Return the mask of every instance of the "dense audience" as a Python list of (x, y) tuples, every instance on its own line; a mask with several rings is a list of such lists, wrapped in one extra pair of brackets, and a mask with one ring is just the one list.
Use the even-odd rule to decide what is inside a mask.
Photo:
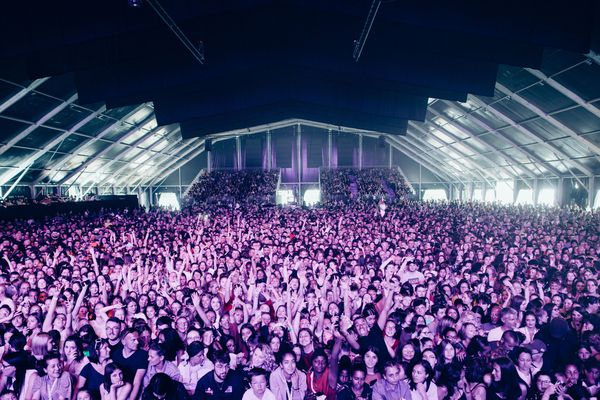
[(411, 191), (409, 186), (397, 168), (366, 168), (364, 169), (330, 169), (321, 171), (321, 190), (323, 201), (327, 205), (342, 204), (346, 204), (351, 202), (368, 203), (373, 203), (383, 199), (389, 203), (405, 200), (410, 197)]
[(232, 171), (217, 170), (202, 174), (193, 185), (188, 194), (186, 201), (187, 206), (192, 206), (209, 202), (250, 203), (270, 202), (274, 204), (275, 194), (279, 173), (278, 171), (248, 170)]
[[(443, 203), (395, 202), (382, 214), (377, 204), (360, 203), (312, 209), (263, 207), (251, 201), (233, 208), (191, 201), (190, 206), (177, 214), (158, 210), (78, 215), (42, 221), (17, 221), (3, 224), (0, 245), (2, 256), (0, 280), (0, 399), (236, 399), (317, 400), (376, 399), (587, 399), (598, 396), (600, 369), (600, 323), (598, 315), (599, 214), (578, 210)], [(194, 193), (202, 199), (209, 198), (203, 183)]]
[(77, 198), (70, 196), (61, 196), (53, 194), (39, 194), (38, 196), (32, 199), (31, 197), (22, 195), (10, 196), (5, 199), (0, 199), (0, 206), (5, 208), (13, 206), (34, 205), (46, 205), (58, 203), (63, 203), (77, 201), (91, 201), (96, 200), (96, 195), (92, 194), (87, 194), (82, 198)]

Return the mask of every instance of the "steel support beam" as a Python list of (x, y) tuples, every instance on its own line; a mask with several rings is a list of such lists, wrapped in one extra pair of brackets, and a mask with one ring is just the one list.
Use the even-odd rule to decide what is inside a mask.
[(0, 185), (4, 184), (9, 181), (22, 169), (33, 164), (38, 159), (54, 148), (56, 146), (58, 146), (75, 131), (93, 119), (97, 117), (100, 113), (105, 111), (105, 106), (102, 107), (86, 117), (71, 128), (49, 142), (41, 149), (21, 162), (17, 170), (10, 171), (0, 178)]
[[(475, 96), (468, 97), (477, 105), (490, 112), (498, 119), (506, 123), (526, 136), (535, 142), (538, 143), (554, 154), (558, 154), (562, 159), (567, 160), (569, 164), (588, 175), (592, 174), (591, 170), (580, 163), (572, 159), (557, 146), (548, 141), (536, 132), (528, 128), (523, 126), (496, 108), (492, 105), (488, 105)], [(556, 158), (561, 161), (559, 157)]]
[(440, 169), (439, 167), (429, 161), (422, 155), (416, 153), (412, 150), (399, 141), (396, 137), (390, 135), (386, 139), (391, 145), (411, 159), (420, 165), (424, 166), (437, 176), (443, 181), (448, 182), (452, 182), (454, 178), (458, 181), (460, 181), (459, 177), (454, 177), (449, 173)]
[[(110, 167), (116, 162), (120, 160), (124, 157), (131, 151), (135, 149), (140, 149), (138, 146), (140, 145), (148, 139), (149, 135), (153, 135), (157, 132), (164, 128), (162, 127), (156, 127), (131, 143), (131, 147), (129, 147), (123, 150), (110, 159), (107, 163), (103, 165), (99, 171), (95, 171), (93, 172), (103, 173), (100, 171), (106, 170)], [(79, 183), (83, 185), (96, 181), (98, 182), (96, 179), (92, 178), (92, 179), (83, 180)], [(114, 173), (109, 173), (110, 176)], [(145, 148), (140, 150), (146, 150)], [(76, 180), (79, 181), (79, 178)]]
[[(150, 176), (145, 176), (140, 180), (136, 183), (136, 187), (141, 186), (146, 182), (152, 182), (145, 187), (155, 186), (155, 183), (159, 180), (158, 176), (162, 173), (167, 170), (179, 160), (185, 158), (188, 154), (197, 149), (204, 144), (207, 139), (202, 139), (194, 143), (188, 143), (178, 142), (183, 145), (176, 149), (171, 155), (160, 162), (158, 164), (154, 169), (155, 169), (154, 173)], [(177, 158), (173, 159), (173, 156), (177, 156)]]
[[(523, 149), (521, 145), (510, 137), (500, 130), (494, 128), (489, 125), (480, 117), (472, 113), (469, 113), (469, 117), (472, 121), (486, 130), (486, 134), (496, 133), (512, 145), (514, 149), (530, 160), (535, 160), (539, 164), (540, 164), (549, 172), (558, 177), (562, 175), (560, 171), (548, 164), (538, 156), (533, 153)], [(444, 103), (453, 108), (461, 112), (465, 113), (467, 110), (459, 109), (455, 105), (448, 101), (444, 101)]]
[[(167, 177), (174, 170), (183, 166), (203, 152), (204, 152), (204, 145), (205, 141), (201, 140), (198, 144), (194, 146), (189, 149), (181, 156), (179, 161), (175, 160), (175, 161), (167, 165), (146, 187), (152, 186), (156, 182)], [(185, 157), (189, 154), (192, 154), (186, 159)], [(142, 185), (143, 182), (141, 182), (137, 185)]]
[(11, 139), (4, 145), (0, 146), (0, 155), (5, 153), (9, 149), (28, 135), (41, 125), (59, 113), (75, 101), (76, 101), (78, 97), (76, 93), (74, 95), (51, 110), (37, 121), (24, 130), (19, 133)]
[(51, 166), (50, 170), (41, 174), (33, 183), (38, 185), (44, 178), (49, 177), (51, 181), (55, 175), (63, 165), (71, 161), (74, 157), (78, 156), (81, 151), (97, 141), (101, 139), (114, 130), (114, 129), (143, 108), (146, 104), (142, 104), (103, 130), (97, 135), (82, 143), (76, 147), (71, 151), (71, 156), (64, 157), (58, 160)]
[(266, 133), (266, 150), (267, 155), (266, 157), (267, 165), (267, 169), (269, 172), (272, 168), (272, 135), (270, 130), (269, 129)]
[(541, 71), (529, 68), (525, 68), (525, 70), (532, 74), (542, 82), (550, 86), (575, 103), (584, 108), (598, 118), (600, 118), (600, 109), (595, 106), (591, 104), (563, 85), (555, 80), (555, 79), (546, 75)]
[[(468, 169), (471, 168), (477, 170), (483, 179), (487, 182), (491, 184), (490, 178), (495, 180), (499, 178), (491, 176), (487, 170), (469, 156), (450, 146), (434, 135), (430, 132), (413, 123), (409, 123), (409, 126), (429, 137), (442, 146), (439, 148), (435, 148), (438, 153), (443, 157), (446, 156), (450, 152), (454, 153), (460, 157), (457, 159), (452, 159), (452, 161), (460, 162), (461, 165)], [(426, 141), (422, 140), (419, 136), (408, 130), (407, 134), (418, 140), (420, 140), (426, 143)], [(447, 148), (448, 153), (441, 150), (443, 148)], [(452, 143), (457, 143), (456, 141)]]
[(96, 154), (74, 170), (65, 177), (58, 182), (59, 185), (62, 185), (85, 170), (95, 161), (99, 159), (113, 148), (118, 144), (139, 132), (142, 128), (142, 127), (150, 122), (154, 119), (154, 114), (147, 117), (135, 127), (127, 132), (117, 141), (108, 146)]
[(597, 194), (597, 190), (595, 190), (595, 187), (596, 177), (593, 175), (589, 177), (588, 184), (588, 190), (587, 207), (588, 209), (592, 209), (594, 205), (595, 197)]
[[(134, 149), (139, 149), (139, 145), (148, 139), (149, 135), (151, 135), (163, 128), (161, 127), (156, 127), (145, 135), (138, 139), (132, 143), (130, 148), (126, 149), (118, 154), (102, 167), (103, 170), (108, 168), (116, 162), (123, 158)], [(110, 179), (111, 176), (117, 176), (119, 172), (132, 165), (133, 158), (124, 165), (118, 168), (118, 170), (111, 173), (95, 185), (100, 186)], [(137, 155), (134, 159), (140, 157), (146, 152), (150, 152), (153, 148), (164, 140), (168, 137), (171, 136), (171, 132), (168, 132), (162, 137), (155, 141), (152, 145), (145, 149), (141, 149), (143, 150), (141, 154)], [(179, 131), (178, 127), (175, 131)], [(88, 180), (89, 182), (94, 180)]]
[[(429, 112), (436, 116), (441, 117), (448, 121), (448, 124), (458, 130), (463, 134), (477, 142), (485, 148), (491, 149), (493, 153), (497, 153), (502, 157), (510, 161), (509, 166), (517, 165), (525, 174), (532, 178), (536, 177), (530, 170), (520, 165), (520, 163), (499, 149), (472, 133), (467, 129), (460, 126), (446, 116), (435, 110), (430, 107)], [(451, 136), (456, 140), (459, 139), (453, 133), (441, 126), (434, 124), (437, 128), (443, 130), (444, 133)], [(505, 167), (491, 159), (489, 161), (498, 167), (508, 171), (508, 168)], [(467, 146), (477, 153), (480, 152), (470, 144)], [(513, 171), (512, 176), (519, 176), (520, 174)], [(463, 141), (462, 143), (466, 145), (469, 142)]]
[[(448, 156), (444, 152), (440, 151), (432, 145), (423, 139), (416, 135), (412, 134), (410, 136), (411, 140), (416, 140), (423, 145), (419, 149), (423, 155), (431, 156), (435, 154), (440, 158), (437, 158), (437, 163), (441, 166), (444, 163), (445, 165), (444, 168), (452, 169), (457, 176), (463, 175), (472, 180), (475, 176), (471, 170), (460, 170), (455, 167), (451, 165), (446, 161), (445, 163), (444, 156)], [(408, 136), (403, 138), (403, 140), (410, 144), (414, 145), (415, 143), (410, 143)], [(488, 178), (483, 177), (484, 181)], [(429, 151), (425, 150), (429, 148)]]
[[(421, 127), (414, 123), (409, 122), (409, 126), (429, 137), (441, 146), (435, 148), (442, 152), (442, 149), (446, 149), (458, 155), (458, 157), (450, 158), (451, 160), (456, 162), (465, 161), (460, 164), (468, 168), (473, 168), (474, 167), (495, 180), (500, 179), (502, 177), (490, 175), (487, 171), (490, 167), (481, 165), (481, 164), (475, 161), (475, 157), (480, 156), (484, 156), (488, 153), (481, 153), (469, 146), (466, 146), (460, 139), (455, 136), (450, 138), (454, 141), (447, 143), (438, 138), (431, 132)], [(469, 147), (474, 154), (472, 155), (468, 155), (451, 146), (456, 144), (460, 144), (466, 147)], [(419, 137), (410, 131), (406, 132), (414, 137)], [(467, 162), (472, 166), (469, 167), (464, 163)]]
[(0, 105), (0, 113), (4, 112), (7, 109), (23, 98), (28, 94), (33, 91), (38, 87), (49, 79), (51, 79), (48, 77), (34, 80), (29, 86), (23, 87), (20, 91), (16, 93), (6, 100)]
[[(144, 161), (145, 164), (150, 164), (155, 158), (159, 156), (163, 156), (167, 157), (163, 162), (169, 157), (168, 152), (178, 145), (182, 143), (182, 139), (180, 139), (174, 142), (173, 142), (160, 152), (154, 153), (151, 157)], [(121, 184), (124, 182), (133, 182), (134, 177), (139, 177), (136, 179), (140, 179), (148, 177), (145, 175), (138, 175), (136, 171), (129, 173), (124, 179), (117, 180), (116, 185)], [(162, 162), (152, 166), (155, 167), (163, 163)]]
[(520, 95), (513, 92), (502, 84), (498, 83), (496, 85), (496, 89), (513, 100), (524, 106), (548, 122), (553, 125), (578, 142), (584, 147), (588, 148), (590, 152), (600, 155), (600, 147), (561, 122), (551, 115), (545, 112)]

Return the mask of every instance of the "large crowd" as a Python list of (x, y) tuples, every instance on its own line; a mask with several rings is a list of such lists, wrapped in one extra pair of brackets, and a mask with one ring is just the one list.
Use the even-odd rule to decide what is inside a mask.
[(398, 201), (402, 201), (410, 197), (411, 193), (411, 189), (402, 175), (396, 168), (368, 168), (362, 169), (348, 168), (346, 169), (326, 169), (321, 171), (320, 177), (323, 202), (328, 205), (341, 204), (353, 202), (366, 203), (373, 203), (379, 201), (383, 198), (387, 203), (393, 203)]
[(38, 196), (32, 199), (31, 197), (23, 195), (11, 195), (5, 198), (0, 199), (0, 207), (5, 208), (15, 206), (38, 205), (47, 205), (59, 203), (65, 203), (77, 201), (92, 201), (96, 200), (97, 196), (93, 194), (87, 194), (81, 198), (76, 198), (68, 195), (44, 194), (39, 194)]
[(186, 206), (191, 207), (206, 203), (226, 202), (227, 203), (254, 203), (269, 202), (274, 203), (275, 199), (275, 192), (279, 176), (279, 172), (276, 170), (269, 171), (257, 170), (242, 170), (238, 171), (217, 170), (209, 172), (206, 172), (199, 176), (192, 186), (186, 198)]
[(181, 212), (128, 210), (116, 213), (87, 214), (3, 223), (0, 239), (0, 399), (100, 399), (104, 400), (147, 399), (339, 400), (446, 399), (590, 399), (598, 396), (600, 373), (600, 320), (598, 316), (599, 214), (580, 210), (445, 203), (395, 202), (383, 214), (376, 204), (356, 203), (311, 209), (266, 207), (250, 201), (235, 207), (193, 201)]

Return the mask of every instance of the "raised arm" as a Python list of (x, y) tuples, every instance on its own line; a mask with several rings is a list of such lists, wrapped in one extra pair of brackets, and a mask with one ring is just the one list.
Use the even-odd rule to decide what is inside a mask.
[(74, 308), (72, 312), (72, 318), (75, 319), (82, 304), (88, 289), (88, 285), (84, 284), (77, 298)]
[(329, 370), (328, 383), (331, 388), (335, 389), (337, 385), (339, 363), (338, 361), (342, 343), (342, 336), (337, 330), (334, 333), (335, 340), (334, 344), (329, 360)]
[(55, 288), (55, 292), (51, 300), (48, 311), (43, 323), (42, 328), (42, 332), (49, 332), (52, 328), (52, 324), (54, 317), (55, 312), (61, 291), (61, 287), (59, 283), (57, 283)]
[(211, 323), (206, 314), (202, 308), (200, 302), (200, 295), (196, 292), (195, 292), (191, 294), (191, 297), (194, 308), (204, 323), (206, 327), (211, 327)]
[(385, 299), (384, 307), (380, 314), (379, 315), (377, 323), (378, 323), (379, 328), (383, 331), (385, 327), (385, 324), (393, 304), (393, 293), (390, 293), (392, 292), (386, 290), (384, 293)]

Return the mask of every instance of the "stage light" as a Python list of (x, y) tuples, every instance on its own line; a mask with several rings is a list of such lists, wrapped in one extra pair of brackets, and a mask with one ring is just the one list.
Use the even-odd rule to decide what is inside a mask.
[(143, 0), (126, 0), (128, 1), (128, 5), (133, 8), (138, 8), (142, 6), (143, 2)]

